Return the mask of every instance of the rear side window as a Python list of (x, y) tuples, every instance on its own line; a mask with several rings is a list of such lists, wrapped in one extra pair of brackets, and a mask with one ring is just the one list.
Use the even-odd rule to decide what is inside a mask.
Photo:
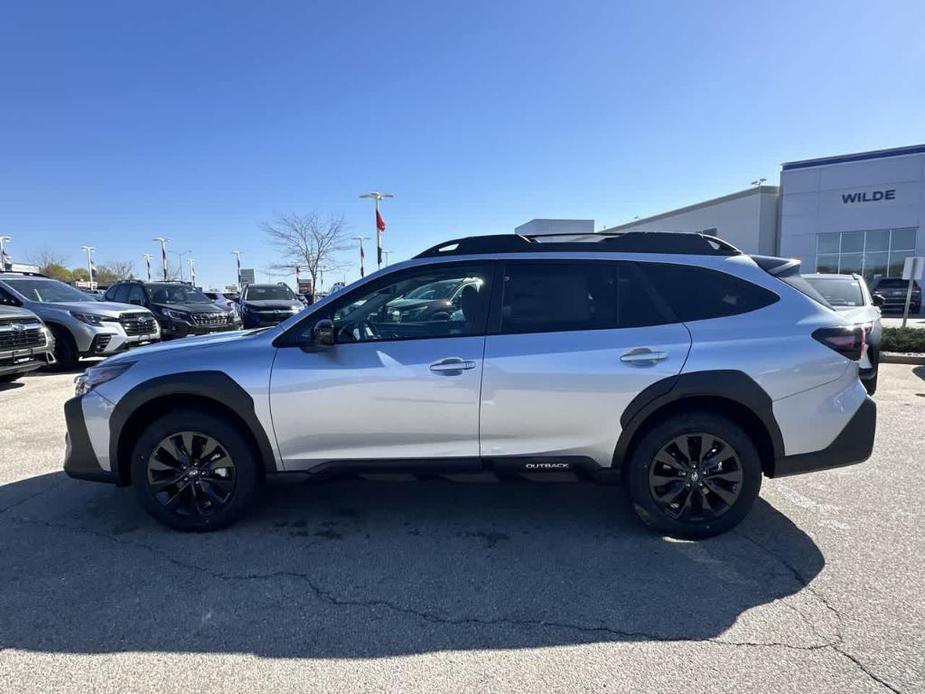
[(659, 298), (648, 279), (631, 263), (599, 261), (564, 261), (508, 263), (506, 267), (502, 300), (501, 332), (507, 333), (564, 332), (637, 327), (672, 322), (673, 318), (669, 309)]
[(680, 321), (693, 321), (737, 315), (760, 309), (780, 300), (775, 293), (729, 274), (701, 267), (656, 263), (639, 263), (641, 267)]
[(127, 302), (132, 304), (141, 306), (145, 304), (145, 295), (144, 291), (140, 285), (132, 285), (127, 297)]

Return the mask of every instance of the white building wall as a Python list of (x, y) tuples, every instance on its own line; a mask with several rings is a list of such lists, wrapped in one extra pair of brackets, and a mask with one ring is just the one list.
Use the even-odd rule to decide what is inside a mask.
[[(801, 259), (805, 271), (813, 271), (816, 267), (817, 237), (819, 233), (904, 228), (916, 228), (916, 255), (925, 255), (925, 233), (922, 228), (925, 217), (925, 154), (893, 155), (887, 152), (880, 158), (843, 162), (827, 162), (823, 160), (811, 167), (790, 169), (786, 163), (781, 174), (781, 196), (780, 255)], [(893, 191), (889, 199), (861, 201), (851, 197), (866, 194), (871, 199), (876, 192)]]
[(731, 243), (746, 253), (774, 255), (776, 251), (777, 239), (778, 196), (776, 186), (763, 186), (759, 188), (744, 191), (688, 207), (665, 213), (612, 228), (605, 231), (663, 231), (700, 232), (716, 229), (710, 232)]

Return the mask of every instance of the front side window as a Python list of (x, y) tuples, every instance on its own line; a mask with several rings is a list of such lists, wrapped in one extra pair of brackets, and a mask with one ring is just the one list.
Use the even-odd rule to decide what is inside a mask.
[(81, 291), (62, 282), (53, 279), (18, 277), (16, 278), (9, 278), (5, 280), (11, 288), (30, 301), (46, 303), (75, 302), (83, 302), (90, 301), (89, 297)]
[(487, 319), (491, 265), (442, 265), (437, 267), (415, 268), (381, 280), (351, 293), (330, 307), (326, 315), (334, 321), (336, 341), (342, 343), (469, 336), (484, 334)]
[(564, 332), (639, 327), (674, 322), (670, 310), (649, 281), (635, 264), (627, 262), (585, 261), (530, 262), (512, 262), (506, 266), (501, 311), (501, 332), (506, 333)]
[(120, 284), (115, 287), (113, 291), (111, 300), (115, 302), (127, 303), (130, 289), (129, 285), (125, 284)]
[(131, 304), (142, 306), (145, 304), (145, 294), (143, 288), (139, 285), (131, 285), (131, 288), (128, 294), (127, 302)]

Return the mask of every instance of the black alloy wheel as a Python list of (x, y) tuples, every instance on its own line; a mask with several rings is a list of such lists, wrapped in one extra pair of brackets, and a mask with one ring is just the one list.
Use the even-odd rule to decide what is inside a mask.
[(179, 516), (190, 517), (202, 517), (213, 515), (226, 507), (233, 495), (237, 478), (235, 463), (228, 451), (214, 438), (198, 431), (182, 431), (163, 438), (155, 447), (147, 460), (147, 489), (155, 501), (167, 510)]
[(718, 518), (728, 511), (738, 500), (742, 487), (743, 473), (739, 455), (731, 445), (719, 437), (703, 432), (697, 432), (678, 436), (660, 449), (649, 466), (649, 489), (655, 503), (665, 515), (674, 520), (685, 522), (709, 521)]

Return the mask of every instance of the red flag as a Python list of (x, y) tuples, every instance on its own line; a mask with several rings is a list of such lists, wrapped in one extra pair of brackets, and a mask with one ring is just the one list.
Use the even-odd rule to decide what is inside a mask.
[(381, 215), (377, 209), (376, 214), (376, 225), (379, 232), (384, 232), (386, 228), (386, 225)]

